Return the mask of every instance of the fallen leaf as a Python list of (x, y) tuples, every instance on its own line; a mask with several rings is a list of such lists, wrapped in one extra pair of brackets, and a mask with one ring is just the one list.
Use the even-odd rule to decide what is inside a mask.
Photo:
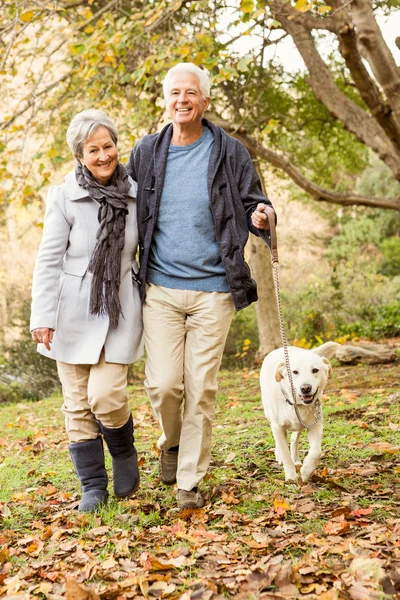
[(292, 510), (289, 504), (286, 500), (279, 496), (279, 497), (275, 498), (273, 503), (277, 514), (280, 516), (285, 515), (288, 510)]
[(367, 515), (372, 513), (374, 509), (370, 508), (365, 508), (367, 509), (358, 509), (351, 512), (350, 515), (357, 517), (359, 517)]
[(338, 520), (327, 521), (324, 526), (324, 531), (329, 535), (343, 535), (349, 532), (351, 526), (349, 522), (344, 519), (346, 518), (342, 517)]
[(236, 452), (231, 452), (227, 457), (224, 462), (226, 464), (232, 462), (236, 456)]
[(392, 454), (398, 453), (400, 450), (400, 446), (395, 446), (387, 442), (377, 442), (368, 445), (367, 448), (371, 448), (375, 450), (386, 452)]
[(100, 600), (100, 596), (92, 589), (86, 587), (80, 584), (72, 578), (66, 577), (66, 596), (67, 600)]
[(149, 554), (144, 557), (144, 561), (143, 565), (145, 569), (150, 570), (162, 571), (172, 569), (179, 569), (188, 562), (188, 558), (182, 555), (175, 558), (170, 558), (166, 560), (159, 558), (152, 554)]
[(350, 421), (351, 424), (355, 426), (359, 427), (363, 429), (369, 429), (369, 424), (359, 419), (358, 420)]
[(176, 585), (172, 583), (168, 583), (164, 581), (157, 581), (150, 585), (148, 589), (148, 593), (150, 596), (154, 596), (158, 598), (163, 598), (173, 593), (176, 589)]
[(232, 491), (228, 494), (225, 492), (222, 493), (222, 501), (226, 504), (239, 504), (240, 502), (240, 500), (234, 497), (234, 492)]

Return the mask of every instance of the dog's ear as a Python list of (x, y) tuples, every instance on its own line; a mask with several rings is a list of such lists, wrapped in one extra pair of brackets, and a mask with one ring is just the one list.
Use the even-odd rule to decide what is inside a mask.
[(284, 374), (283, 372), (286, 366), (284, 361), (280, 362), (282, 363), (279, 363), (276, 369), (275, 375), (275, 379), (278, 383), (279, 382), (284, 378)]
[(328, 379), (332, 377), (333, 371), (330, 361), (326, 358), (325, 357), (321, 357), (323, 362), (327, 365)]

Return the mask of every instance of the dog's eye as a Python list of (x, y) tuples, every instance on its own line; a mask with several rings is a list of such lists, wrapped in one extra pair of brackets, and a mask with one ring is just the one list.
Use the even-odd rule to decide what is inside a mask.
[(314, 374), (319, 372), (319, 369), (315, 368), (313, 368), (312, 371), (313, 375)]
[(296, 375), (298, 374), (298, 370), (293, 370), (292, 373)]

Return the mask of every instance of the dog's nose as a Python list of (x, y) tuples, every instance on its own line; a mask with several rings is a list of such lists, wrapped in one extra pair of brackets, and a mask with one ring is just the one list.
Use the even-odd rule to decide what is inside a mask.
[(312, 390), (312, 386), (308, 384), (303, 384), (305, 385), (302, 385), (300, 389), (301, 389), (301, 393), (304, 395), (306, 395), (310, 394), (311, 390)]

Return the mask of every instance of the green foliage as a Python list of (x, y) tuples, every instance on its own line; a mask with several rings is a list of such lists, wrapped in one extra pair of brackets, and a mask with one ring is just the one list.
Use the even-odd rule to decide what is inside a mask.
[[(273, 130), (261, 132), (261, 137), (266, 134), (265, 143), (283, 151), (298, 167), (320, 185), (342, 191), (352, 189), (354, 185), (354, 177), (360, 174), (367, 164), (368, 152), (329, 112), (325, 106), (317, 99), (307, 82), (307, 77), (300, 73), (288, 78), (287, 74), (283, 77), (287, 85), (286, 103), (281, 103), (280, 99), (276, 98), (277, 111), (271, 104), (271, 110), (279, 123)], [(282, 90), (277, 73), (275, 85)], [(334, 62), (331, 69), (335, 70)]]
[(53, 393), (60, 388), (55, 362), (39, 354), (36, 349), (36, 345), (32, 341), (29, 330), (30, 303), (27, 299), (17, 307), (13, 316), (14, 324), (18, 326), (19, 334), (13, 342), (6, 347), (0, 347), (0, 403), (19, 401), (23, 399), (37, 400)]
[(343, 224), (340, 231), (332, 240), (327, 251), (326, 256), (331, 262), (336, 263), (339, 261), (343, 261), (349, 264), (353, 262), (361, 255), (369, 249), (377, 249), (381, 236), (381, 232), (377, 229), (374, 216), (362, 216), (358, 218), (351, 218)]
[(398, 276), (400, 273), (400, 237), (396, 236), (394, 236), (384, 239), (380, 245), (380, 249), (384, 257), (380, 268), (380, 272), (388, 276)]
[(383, 306), (375, 307), (365, 306), (358, 309), (361, 318), (360, 320), (343, 324), (340, 329), (340, 334), (344, 335), (369, 337), (371, 339), (390, 337), (400, 337), (400, 300)]
[(251, 306), (239, 312), (235, 312), (230, 329), (225, 347), (222, 363), (223, 368), (231, 369), (251, 366), (254, 362), (259, 343), (256, 315), (254, 305)]

